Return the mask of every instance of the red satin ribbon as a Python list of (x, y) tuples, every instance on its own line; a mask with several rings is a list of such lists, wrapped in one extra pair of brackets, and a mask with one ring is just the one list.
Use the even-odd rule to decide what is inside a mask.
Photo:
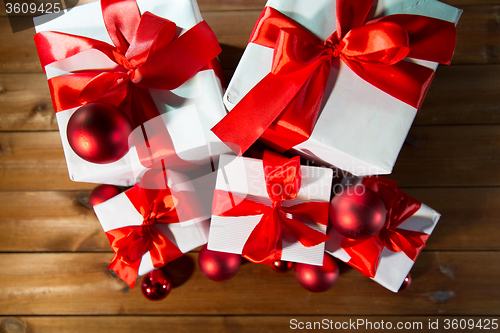
[(392, 15), (376, 20), (365, 22), (374, 0), (337, 0), (337, 30), (326, 41), (322, 41), (299, 24), (271, 7), (266, 7), (253, 31), (250, 42), (275, 49), (271, 72), (258, 83), (212, 131), (238, 154), (242, 154), (259, 138), (276, 149), (285, 151), (309, 138), (317, 120), (332, 65), (338, 66), (334, 61), (338, 57), (361, 78), (394, 97), (418, 109), (422, 103), (435, 72), (426, 67), (402, 60), (407, 57), (449, 64), (453, 55), (456, 39), (456, 29), (453, 23), (429, 17), (414, 15)]
[[(216, 57), (221, 51), (215, 35), (204, 20), (178, 37), (175, 23), (147, 12), (141, 16), (135, 0), (101, 0), (101, 6), (105, 25), (114, 46), (94, 39), (57, 32), (40, 32), (35, 35), (35, 41), (43, 68), (50, 63), (68, 58), (86, 50), (93, 49), (100, 51), (117, 65), (113, 70), (84, 70), (49, 79), (50, 90), (56, 112), (73, 108), (94, 101), (106, 102), (117, 106), (128, 115), (135, 127), (141, 126), (144, 122), (161, 115), (149, 93), (148, 88), (171, 90), (178, 87), (202, 69), (207, 69), (217, 62)], [(162, 138), (163, 146), (162, 152), (164, 156), (175, 156), (174, 147), (166, 128), (161, 128), (158, 133), (152, 133)], [(147, 167), (152, 165), (147, 140), (145, 145), (137, 148), (141, 163)]]
[[(157, 228), (162, 224), (179, 223), (180, 215), (184, 221), (197, 217), (196, 208), (192, 209), (181, 203), (195, 202), (190, 192), (174, 192), (166, 186), (167, 182), (165, 171), (149, 170), (143, 179), (147, 179), (148, 185), (140, 183), (125, 192), (128, 198), (135, 208), (143, 217), (143, 225), (133, 226), (127, 226), (107, 231), (106, 233), (115, 255), (108, 267), (117, 273), (132, 289), (135, 283), (142, 257), (149, 250), (154, 268), (159, 268), (183, 255), (177, 246)], [(152, 186), (156, 189), (147, 189)]]
[[(259, 222), (253, 230), (243, 247), (242, 256), (248, 260), (255, 263), (269, 264), (281, 258), (282, 248), (282, 235), (283, 229), (308, 248), (326, 242), (330, 237), (309, 227), (300, 221), (301, 219), (320, 223), (326, 226), (328, 222), (328, 202), (316, 202), (312, 201), (285, 207), (282, 203), (296, 198), (301, 185), (300, 162), (298, 157), (287, 159), (277, 154), (265, 151), (263, 160), (267, 191), (272, 203), (271, 207), (231, 193), (219, 190), (215, 190), (212, 212), (213, 215), (234, 217), (263, 214)], [(286, 214), (291, 214), (292, 218), (287, 217)]]
[(349, 264), (357, 269), (364, 275), (370, 277), (374, 277), (376, 273), (381, 253), (385, 247), (394, 252), (404, 252), (411, 260), (415, 261), (422, 249), (424, 248), (429, 235), (424, 233), (402, 229), (398, 228), (401, 224), (416, 213), (421, 207), (421, 203), (398, 189), (398, 185), (395, 181), (384, 178), (372, 176), (374, 177), (365, 177), (362, 182), (363, 186), (373, 191), (379, 195), (385, 204), (387, 216), (385, 225), (381, 231), (376, 235), (367, 239), (356, 240), (347, 238), (343, 240), (342, 247), (351, 257)]

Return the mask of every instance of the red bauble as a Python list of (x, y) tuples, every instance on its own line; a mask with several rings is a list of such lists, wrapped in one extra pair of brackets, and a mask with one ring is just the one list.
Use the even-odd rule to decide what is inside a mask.
[(121, 192), (119, 188), (115, 186), (111, 185), (100, 185), (95, 188), (94, 188), (90, 194), (89, 199), (89, 203), (91, 207), (106, 201), (111, 198), (117, 195)]
[(292, 262), (285, 261), (281, 260), (277, 260), (273, 262), (271, 266), (273, 269), (275, 271), (279, 273), (284, 273), (289, 271), (294, 267), (294, 263)]
[(344, 188), (343, 192), (335, 196), (330, 203), (330, 219), (333, 226), (340, 233), (346, 237), (353, 239), (365, 238), (375, 236), (383, 227), (386, 220), (386, 209), (383, 201), (376, 193), (369, 189), (361, 186), (353, 186)]
[(331, 256), (325, 253), (324, 256), (323, 266), (317, 266), (300, 263), (295, 263), (295, 276), (299, 283), (306, 289), (313, 292), (323, 292), (331, 288), (336, 282), (339, 276), (339, 269), (337, 264)]
[(404, 280), (402, 284), (399, 289), (399, 291), (402, 291), (406, 289), (411, 285), (412, 279), (410, 274), (410, 272)]
[(241, 256), (237, 254), (213, 251), (207, 249), (207, 245), (204, 245), (199, 253), (198, 261), (200, 269), (206, 277), (214, 281), (223, 281), (232, 278), (238, 271), (241, 265)]
[(141, 290), (143, 294), (147, 299), (152, 300), (160, 300), (166, 297), (172, 288), (172, 284), (168, 276), (164, 272), (159, 269), (155, 269), (143, 277), (141, 284)]
[(116, 107), (110, 104), (99, 102), (93, 102), (85, 105), (76, 110), (70, 118), (67, 127), (67, 136), (69, 144), (76, 154), (83, 159), (89, 162), (101, 164), (115, 162), (124, 156), (128, 151), (129, 147), (128, 142), (128, 138), (133, 129), (132, 125), (126, 114)]

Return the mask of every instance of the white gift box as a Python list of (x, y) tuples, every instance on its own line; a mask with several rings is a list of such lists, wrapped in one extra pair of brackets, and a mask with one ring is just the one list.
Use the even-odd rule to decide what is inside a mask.
[[(401, 285), (413, 266), (415, 262), (408, 257), (403, 251), (399, 252), (392, 252), (384, 246), (378, 265), (375, 276), (371, 279), (388, 289), (397, 293)], [(412, 216), (402, 223), (396, 228), (419, 232), (431, 235), (440, 218), (441, 215), (433, 209), (422, 203), (420, 209)], [(350, 258), (349, 254), (341, 247), (342, 241), (346, 238), (331, 226), (327, 234), (332, 237), (326, 244), (326, 252), (338, 259), (339, 259), (349, 264)], [(361, 183), (362, 179), (358, 179), (353, 182), (351, 178), (350, 184), (355, 185)]]
[[(359, 176), (391, 173), (393, 167), (409, 129), (417, 112), (415, 108), (395, 98), (373, 86), (359, 77), (346, 65), (341, 60), (339, 71), (332, 67), (324, 105), (313, 132), (308, 140), (291, 148), (294, 152), (323, 165), (331, 165)], [(230, 110), (259, 82), (272, 70), (273, 49), (250, 42), (246, 48), (224, 96), (224, 104)], [(268, 0), (266, 6), (272, 7), (296, 21), (325, 41), (336, 29), (336, 4), (334, 0)], [(412, 14), (423, 15), (457, 23), (462, 11), (434, 0), (376, 0), (375, 17), (397, 14)], [(438, 63), (411, 59), (410, 60), (435, 70)]]
[[(155, 134), (147, 128), (154, 128), (153, 123), (159, 123), (167, 128), (178, 156), (182, 159), (194, 165), (202, 165), (213, 162), (222, 153), (231, 152), (210, 130), (226, 113), (222, 100), (223, 89), (219, 79), (212, 69), (201, 71), (179, 87), (171, 91), (153, 89), (149, 90), (161, 115), (143, 124), (146, 134)], [(135, 146), (131, 146), (127, 154), (119, 160), (109, 164), (97, 164), (88, 162), (77, 156), (68, 143), (66, 131), (68, 121), (77, 108), (73, 108), (56, 113), (61, 139), (70, 177), (74, 181), (130, 186), (137, 182), (146, 169), (140, 162)], [(73, 8), (62, 15), (55, 14), (34, 18), (36, 32), (54, 31), (83, 36), (106, 42), (113, 45), (105, 27), (99, 1)], [(137, 0), (141, 14), (147, 11), (172, 21), (184, 32), (201, 22), (202, 18), (195, 0), (185, 0), (167, 1)], [(110, 59), (98, 51), (92, 49), (80, 53), (70, 58), (55, 62), (45, 67), (48, 79), (62, 75), (67, 75), (70, 71), (88, 69), (108, 69), (117, 66)], [(136, 140), (144, 139), (141, 128), (136, 128), (131, 135)]]
[[(239, 197), (246, 198), (264, 205), (271, 207), (271, 201), (267, 192), (262, 160), (225, 155), (221, 154), (215, 189), (235, 194), (235, 205)], [(208, 249), (221, 252), (241, 254), (246, 241), (255, 227), (259, 222), (263, 214), (246, 216), (234, 217), (212, 215), (208, 244)], [(296, 199), (284, 201), (283, 206), (291, 206), (311, 201), (322, 202), (329, 202), (330, 198), (332, 177), (333, 170), (326, 168), (306, 166), (301, 166), (302, 177), (300, 189)], [(283, 241), (282, 260), (322, 266), (325, 243), (310, 247), (306, 247), (283, 230)], [(326, 225), (310, 221), (301, 221), (310, 227), (325, 234), (326, 230)]]
[[(182, 253), (186, 253), (194, 249), (207, 243), (210, 220), (210, 212), (204, 209), (202, 205), (196, 202), (191, 201), (189, 202), (179, 202), (178, 217), (180, 223), (155, 224), (154, 227), (176, 245)], [(105, 232), (119, 228), (130, 226), (141, 226), (144, 220), (143, 216), (138, 212), (128, 197), (124, 192), (98, 205), (94, 206), (94, 210)], [(168, 181), (167, 186), (175, 192), (196, 192), (188, 178), (184, 175), (167, 169), (166, 173)], [(139, 268), (138, 276), (143, 275), (154, 269), (149, 251), (143, 255)], [(191, 213), (187, 216), (182, 216), (183, 206), (189, 211), (197, 210), (194, 218)]]

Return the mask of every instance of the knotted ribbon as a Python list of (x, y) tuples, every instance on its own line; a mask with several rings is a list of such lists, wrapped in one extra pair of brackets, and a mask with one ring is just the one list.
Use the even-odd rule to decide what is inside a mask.
[(374, 0), (336, 0), (337, 30), (324, 42), (294, 20), (267, 6), (253, 30), (250, 42), (275, 49), (271, 72), (252, 88), (225, 118), (211, 130), (236, 153), (242, 154), (259, 138), (279, 151), (285, 151), (310, 138), (319, 114), (331, 68), (338, 58), (361, 78), (390, 95), (418, 109), (421, 105), (434, 75), (434, 70), (402, 59), (407, 57), (449, 64), (454, 52), (456, 40), (456, 29), (453, 23), (429, 17), (416, 15), (393, 15), (366, 22)]
[(423, 248), (424, 248), (429, 235), (421, 232), (412, 231), (398, 228), (401, 224), (416, 213), (421, 208), (421, 203), (400, 190), (396, 182), (385, 178), (372, 176), (374, 177), (365, 177), (362, 182), (363, 186), (373, 191), (381, 198), (385, 205), (386, 209), (386, 221), (384, 226), (380, 232), (374, 236), (367, 239), (356, 240), (347, 238), (343, 240), (341, 246), (348, 253), (351, 258), (349, 264), (357, 269), (364, 275), (368, 277), (374, 277), (376, 273), (381, 253), (385, 247), (391, 251), (396, 252), (403, 252), (414, 262)]
[[(57, 32), (40, 32), (35, 35), (35, 41), (43, 69), (47, 65), (57, 61), (69, 58), (84, 51), (92, 49), (100, 51), (116, 64), (115, 68), (107, 70), (82, 70), (49, 79), (49, 86), (54, 106), (57, 112), (77, 107), (95, 101), (105, 102), (119, 107), (129, 118), (135, 128), (160, 115), (155, 103), (149, 93), (148, 88), (171, 90), (177, 88), (202, 69), (214, 68), (217, 64), (216, 58), (221, 49), (213, 32), (204, 20), (179, 36), (175, 23), (146, 11), (141, 17), (136, 0), (101, 0), (101, 8), (106, 29), (114, 45), (86, 37)], [(175, 153), (169, 134), (165, 128), (155, 131), (154, 135), (164, 142), (160, 153), (170, 155)], [(137, 149), (141, 162), (147, 167), (151, 166), (151, 156), (146, 143)]]
[(180, 223), (180, 215), (184, 221), (198, 216), (194, 208), (191, 212), (189, 207), (181, 203), (193, 202), (191, 194), (187, 192), (176, 192), (166, 187), (167, 181), (165, 171), (147, 170), (148, 175), (143, 177), (149, 179), (146, 181), (157, 183), (156, 189), (150, 189), (140, 183), (125, 192), (126, 195), (135, 208), (143, 217), (142, 225), (133, 225), (117, 228), (106, 232), (110, 244), (115, 254), (108, 268), (116, 272), (120, 278), (133, 289), (143, 255), (149, 251), (154, 268), (159, 268), (183, 255), (177, 246), (165, 234), (165, 230), (163, 226), (172, 223)]
[(292, 204), (297, 196), (301, 186), (300, 157), (288, 159), (277, 154), (265, 151), (263, 161), (265, 178), (268, 195), (271, 200), (270, 206), (220, 190), (215, 190), (212, 212), (213, 215), (234, 217), (264, 214), (251, 233), (242, 250), (242, 256), (248, 260), (255, 263), (270, 264), (281, 257), (283, 247), (282, 240), (284, 230), (306, 247), (311, 247), (323, 243), (331, 237), (304, 224), (301, 220), (313, 221), (327, 226), (329, 202), (319, 202), (309, 201), (305, 203)]

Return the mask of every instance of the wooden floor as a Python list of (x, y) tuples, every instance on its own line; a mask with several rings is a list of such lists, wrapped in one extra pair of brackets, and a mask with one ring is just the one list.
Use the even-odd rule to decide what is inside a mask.
[[(394, 294), (366, 278), (356, 271), (343, 266), (337, 286), (325, 293), (310, 293), (300, 287), (292, 273), (278, 274), (263, 265), (244, 264), (234, 279), (221, 283), (212, 282), (202, 275), (197, 266), (197, 252), (190, 253), (185, 260), (194, 267), (194, 275), (162, 301), (152, 302), (145, 299), (138, 288), (131, 290), (120, 280), (109, 273), (106, 267), (112, 257), (106, 237), (92, 211), (79, 204), (78, 195), (89, 191), (96, 185), (73, 182), (69, 180), (45, 76), (41, 70), (33, 40), (34, 30), (29, 30), (13, 34), (2, 5), (0, 12), (0, 332), (13, 332), (286, 332), (290, 331), (290, 320), (347, 322), (362, 319), (373, 322), (423, 322), (422, 328), (413, 331), (431, 331), (428, 326), (438, 320), (442, 332), (446, 319), (472, 319), (477, 323), (500, 318), (500, 0), (445, 0), (465, 10), (458, 26), (458, 43), (452, 67), (441, 66), (424, 104), (415, 121), (392, 176), (411, 195), (442, 213), (441, 220), (412, 271), (413, 282), (410, 288), (399, 294)], [(220, 60), (229, 81), (265, 0), (199, 0), (202, 15), (214, 30), (223, 48)], [(466, 332), (484, 331), (478, 327)]]

